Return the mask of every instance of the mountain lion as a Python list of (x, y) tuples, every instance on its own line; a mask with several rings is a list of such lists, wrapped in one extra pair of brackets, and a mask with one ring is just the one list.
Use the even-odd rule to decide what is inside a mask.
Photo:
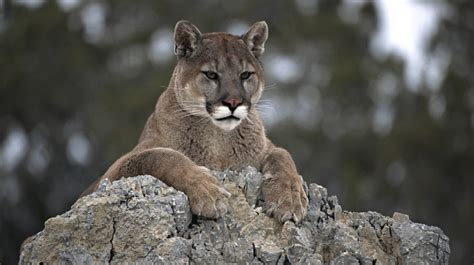
[(189, 198), (191, 209), (194, 214), (210, 218), (218, 218), (227, 212), (227, 199), (229, 194), (211, 174), (210, 170), (238, 169), (250, 165), (260, 170), (265, 175), (261, 190), (264, 200), (267, 213), (282, 222), (289, 220), (300, 222), (306, 213), (307, 198), (302, 185), (302, 180), (289, 153), (284, 149), (276, 147), (267, 139), (263, 125), (256, 108), (264, 88), (263, 68), (258, 58), (264, 51), (264, 45), (268, 35), (268, 28), (265, 22), (256, 22), (243, 36), (236, 36), (225, 33), (210, 33), (202, 34), (194, 25), (187, 21), (180, 21), (176, 24), (174, 34), (175, 50), (178, 60), (168, 87), (159, 98), (156, 108), (147, 121), (137, 146), (131, 151), (117, 160), (101, 178), (84, 191), (83, 196), (96, 190), (103, 179), (107, 178), (112, 181), (125, 177), (148, 174), (185, 193)]

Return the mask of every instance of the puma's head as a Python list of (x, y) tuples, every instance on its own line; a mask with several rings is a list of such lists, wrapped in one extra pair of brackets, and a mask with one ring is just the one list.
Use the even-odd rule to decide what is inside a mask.
[(190, 115), (200, 116), (204, 119), (209, 118), (217, 126), (227, 131), (231, 130), (240, 124), (242, 120), (246, 118), (250, 110), (259, 100), (264, 86), (262, 65), (257, 58), (264, 52), (264, 44), (268, 36), (268, 28), (265, 22), (256, 22), (243, 36), (236, 36), (225, 33), (210, 33), (202, 34), (194, 25), (187, 21), (179, 21), (176, 25), (174, 34), (175, 44), (175, 53), (178, 58), (178, 63), (174, 73), (175, 91), (179, 105)]

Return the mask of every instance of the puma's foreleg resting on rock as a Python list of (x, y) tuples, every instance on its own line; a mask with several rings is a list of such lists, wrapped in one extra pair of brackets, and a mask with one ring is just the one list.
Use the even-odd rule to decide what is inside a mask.
[(256, 22), (242, 37), (224, 33), (210, 33), (202, 34), (191, 22), (181, 21), (176, 24), (174, 36), (175, 50), (178, 60), (168, 87), (159, 98), (155, 110), (148, 119), (137, 146), (112, 164), (105, 174), (87, 189), (82, 195), (89, 194), (97, 189), (102, 180), (107, 179), (113, 181), (125, 177), (148, 174), (183, 192), (189, 197), (192, 213), (210, 218), (218, 218), (227, 211), (227, 199), (229, 194), (211, 174), (210, 170), (240, 169), (249, 165), (260, 169), (265, 177), (261, 190), (268, 214), (283, 222), (289, 220), (300, 222), (306, 214), (307, 200), (302, 180), (289, 153), (284, 149), (274, 146), (266, 136), (262, 121), (256, 108), (264, 89), (263, 67), (258, 58), (264, 51), (264, 45), (269, 33), (266, 22)]

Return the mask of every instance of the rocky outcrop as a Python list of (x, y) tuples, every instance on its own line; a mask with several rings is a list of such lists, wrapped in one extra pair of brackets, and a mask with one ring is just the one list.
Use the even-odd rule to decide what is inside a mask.
[(316, 184), (310, 184), (307, 188), (309, 200), (308, 215), (301, 224), (296, 225), (292, 222), (278, 223), (264, 214), (258, 192), (263, 176), (251, 167), (239, 172), (226, 171), (215, 174), (233, 195), (229, 200), (231, 209), (224, 217), (215, 221), (196, 217), (191, 214), (187, 196), (150, 176), (139, 176), (110, 183), (104, 182), (98, 191), (78, 200), (69, 211), (46, 221), (44, 230), (35, 235), (30, 242), (23, 245), (19, 263), (52, 264), (60, 263), (89, 264), (123, 263), (127, 262), (163, 264), (219, 264), (223, 263), (282, 264), (447, 264), (449, 257), (449, 239), (439, 228), (412, 222), (407, 215), (396, 213), (390, 218), (375, 212), (353, 212), (343, 211), (335, 196), (328, 197), (326, 189)]

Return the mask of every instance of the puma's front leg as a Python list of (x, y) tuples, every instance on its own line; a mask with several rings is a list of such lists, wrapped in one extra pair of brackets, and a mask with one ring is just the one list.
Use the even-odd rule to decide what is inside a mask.
[(188, 197), (190, 201), (191, 209), (194, 214), (210, 218), (217, 218), (223, 215), (227, 210), (227, 199), (230, 195), (219, 183), (207, 168), (199, 166), (181, 153), (172, 149), (166, 148), (154, 148), (138, 152), (132, 152), (119, 159), (106, 173), (104, 177), (113, 181), (120, 178), (146, 174), (151, 175), (159, 179), (168, 185), (173, 187), (185, 193)]
[(264, 175), (264, 180), (262, 186), (262, 190), (268, 214), (280, 221), (284, 222), (291, 219), (298, 223), (305, 217), (307, 210), (307, 204), (308, 200), (304, 190), (302, 177), (297, 172), (296, 167), (289, 153), (285, 149), (273, 147), (264, 160), (262, 166), (262, 171)]

